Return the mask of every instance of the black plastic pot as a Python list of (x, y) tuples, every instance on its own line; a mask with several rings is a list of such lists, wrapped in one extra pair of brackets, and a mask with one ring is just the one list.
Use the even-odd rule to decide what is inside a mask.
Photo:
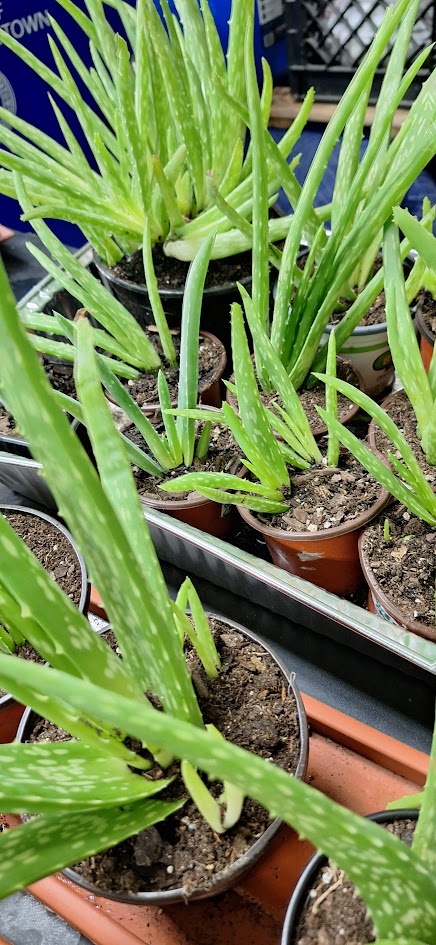
[[(255, 865), (278, 832), (282, 824), (280, 818), (275, 818), (263, 834), (252, 846), (249, 851), (237, 859), (228, 869), (217, 875), (216, 882), (206, 891), (199, 891), (189, 895), (189, 900), (211, 898), (236, 885)], [(233, 621), (228, 621), (220, 615), (217, 619), (231, 628), (246, 636), (264, 648), (273, 658), (279, 666), (286, 681), (287, 690), (295, 698), (299, 720), (301, 741), (300, 756), (294, 776), (302, 780), (306, 775), (308, 755), (308, 728), (306, 715), (301, 697), (295, 682), (294, 675), (266, 642), (248, 629)], [(119, 901), (139, 905), (157, 905), (163, 907), (171, 903), (187, 901), (182, 888), (159, 892), (142, 892), (125, 896), (113, 893), (94, 887), (71, 869), (64, 869), (65, 876), (93, 894)], [(17, 740), (24, 740), (27, 736), (36, 715), (27, 709), (17, 733)]]
[[(226, 348), (228, 360), (227, 370), (231, 373), (231, 348), (230, 307), (233, 302), (241, 302), (241, 297), (235, 281), (224, 285), (205, 288), (200, 323), (201, 329), (216, 335)], [(105, 286), (131, 313), (143, 328), (156, 324), (145, 285), (137, 285), (118, 276), (96, 256), (94, 256), (95, 265), (101, 280)], [(180, 328), (184, 289), (168, 289), (159, 293), (167, 320), (170, 328)], [(251, 277), (240, 280), (241, 284), (251, 291)]]
[[(0, 515), (3, 510), (14, 511), (35, 516), (44, 520), (60, 531), (69, 541), (77, 557), (81, 572), (82, 583), (81, 594), (78, 609), (81, 613), (86, 613), (89, 605), (90, 587), (86, 566), (83, 557), (78, 549), (72, 536), (65, 526), (44, 512), (23, 506), (6, 504), (0, 504)], [(12, 696), (6, 694), (0, 697), (0, 744), (9, 742), (13, 740), (17, 731), (18, 724), (24, 712), (25, 707), (16, 702)]]
[[(302, 873), (292, 895), (286, 914), (282, 934), (281, 945), (295, 945), (297, 931), (301, 916), (318, 873), (321, 868), (327, 864), (328, 858), (317, 852), (309, 861)], [(415, 810), (402, 809), (377, 812), (368, 816), (369, 819), (379, 823), (385, 824), (400, 820), (416, 820), (419, 812)]]

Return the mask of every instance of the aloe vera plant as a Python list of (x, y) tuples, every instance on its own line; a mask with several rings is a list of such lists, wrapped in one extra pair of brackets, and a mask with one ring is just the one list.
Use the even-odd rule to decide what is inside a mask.
[[(417, 0), (401, 0), (389, 7), (368, 51), (325, 130), (296, 204), (291, 201), (294, 211), (281, 258), (270, 336), (296, 388), (300, 388), (313, 366), (316, 371), (325, 367), (327, 345), (320, 346), (323, 333), (333, 313), (348, 310), (336, 328), (338, 352), (383, 287), (383, 269), (373, 274), (373, 264), (381, 245), (384, 224), (436, 150), (436, 130), (434, 119), (436, 108), (435, 73), (424, 84), (397, 137), (390, 141), (392, 118), (406, 90), (430, 52), (430, 47), (422, 53), (403, 75), (404, 62), (419, 4)], [(342, 137), (330, 216), (331, 234), (328, 239), (323, 225), (317, 227), (313, 215), (313, 203), (330, 156)], [(359, 157), (367, 104), (376, 66), (398, 27), (398, 31), (389, 59), (365, 153)], [(258, 174), (272, 148), (259, 123), (259, 111), (254, 100), (244, 109), (223, 92), (226, 102), (245, 120), (251, 131), (253, 154), (257, 153)], [(255, 350), (259, 381), (267, 390), (268, 381), (260, 348)], [(257, 280), (264, 283), (269, 278), (264, 256), (257, 257)], [(297, 263), (297, 256), (303, 237), (308, 245), (308, 255), (302, 272)], [(256, 302), (261, 320), (268, 327), (269, 317), (264, 294)], [(259, 193), (256, 214), (265, 224), (267, 209), (265, 194)], [(402, 259), (409, 253), (410, 243), (406, 238), (401, 245)], [(286, 181), (286, 170), (282, 168), (282, 180)]]
[[(117, 376), (136, 378), (138, 373), (122, 360), (135, 361), (107, 333), (97, 329), (91, 329), (93, 344), (112, 352), (117, 358), (109, 358), (101, 353), (97, 355), (100, 379), (113, 401), (139, 432), (144, 442), (144, 449), (133, 443), (124, 433), (120, 433), (130, 461), (144, 471), (159, 478), (181, 465), (191, 466), (194, 458), (202, 459), (207, 455), (211, 429), (211, 412), (205, 412), (205, 423), (200, 435), (196, 436), (195, 419), (184, 417), (175, 422), (170, 412), (171, 399), (165, 375), (160, 369), (157, 376), (158, 397), (165, 430), (160, 435)], [(178, 386), (178, 406), (180, 410), (194, 409), (198, 399), (198, 342), (203, 288), (214, 238), (213, 233), (202, 245), (190, 267), (186, 282), (182, 310)], [(30, 333), (31, 344), (38, 350), (75, 361), (77, 357), (77, 319), (73, 324), (59, 314), (51, 316), (31, 312), (24, 320), (26, 327), (65, 336), (67, 342), (56, 342)], [(87, 311), (113, 329), (113, 324), (108, 320), (105, 305), (106, 289), (67, 252), (64, 259), (69, 271), (81, 280), (83, 288), (68, 275), (44, 257), (51, 272), (67, 288), (88, 302)], [(61, 392), (56, 392), (57, 401), (67, 412), (86, 425), (88, 420), (82, 404)], [(148, 276), (150, 298), (158, 323), (166, 322), (155, 284), (151, 267)], [(128, 325), (133, 317), (117, 302)], [(47, 244), (55, 248), (53, 241), (47, 238)], [(80, 317), (87, 317), (84, 309)], [(172, 335), (168, 332), (172, 344)]]
[[(217, 87), (217, 82), (243, 106), (246, 100), (243, 58), (241, 54), (246, 27), (255, 14), (253, 0), (238, 0), (232, 7), (227, 60), (225, 59), (207, 0), (175, 0), (180, 21), (170, 13), (167, 0), (161, 0), (162, 22), (152, 0), (138, 0), (136, 10), (124, 0), (111, 3), (120, 13), (132, 48), (133, 60), (126, 41), (112, 30), (105, 16), (102, 0), (87, 0), (87, 14), (67, 0), (58, 0), (87, 36), (93, 65), (88, 69), (57, 22), (51, 20), (56, 39), (48, 37), (57, 72), (40, 62), (25, 46), (6, 33), (2, 42), (41, 76), (61, 100), (75, 111), (92, 153), (92, 161), (83, 152), (60, 105), (51, 97), (52, 105), (65, 141), (65, 147), (5, 109), (1, 110), (0, 190), (5, 194), (18, 197), (14, 172), (23, 175), (34, 209), (25, 211), (24, 220), (40, 216), (76, 222), (104, 261), (111, 266), (142, 244), (146, 222), (151, 243), (162, 242), (167, 255), (191, 261), (204, 237), (216, 229), (214, 257), (228, 256), (252, 247), (251, 222), (255, 178), (250, 147), (244, 155), (245, 124), (236, 113), (230, 114)], [(300, 120), (288, 130), (276, 152), (284, 164), (309, 114), (306, 103)], [(272, 77), (265, 62), (263, 88), (259, 102), (263, 126), (267, 126), (272, 94)], [(249, 231), (242, 234), (216, 204), (215, 194), (245, 220)], [(280, 183), (276, 163), (268, 160), (265, 185), (270, 203)], [(288, 220), (272, 220), (268, 228), (271, 241), (286, 236)], [(93, 104), (84, 103), (73, 75), (75, 69), (87, 89)], [(287, 174), (289, 192), (296, 198), (299, 188), (291, 169)]]
[[(286, 512), (289, 506), (283, 493), (290, 485), (289, 468), (309, 469), (312, 464), (323, 462), (322, 455), (311, 431), (310, 425), (297, 394), (281, 361), (255, 313), (253, 301), (245, 290), (240, 287), (244, 302), (245, 311), (255, 342), (262, 347), (265, 367), (278, 398), (268, 407), (262, 402), (248, 345), (241, 306), (235, 303), (232, 307), (232, 349), (235, 368), (235, 385), (227, 383), (237, 397), (238, 414), (225, 402), (215, 418), (230, 430), (241, 451), (244, 465), (253, 476), (246, 479), (220, 472), (194, 472), (185, 474), (160, 487), (171, 492), (194, 490), (212, 500), (239, 505), (254, 511), (266, 513)], [(337, 466), (339, 458), (339, 442), (335, 429), (330, 425), (326, 463), (330, 466)], [(336, 368), (335, 334), (333, 330), (329, 340), (328, 369), (334, 376)], [(167, 410), (181, 417), (205, 419), (206, 413), (201, 408), (194, 410)], [(337, 416), (336, 392), (327, 388), (328, 408), (332, 416)]]
[[(436, 945), (435, 833), (436, 829), (436, 737), (433, 742), (432, 760), (411, 851), (401, 841), (272, 765), (204, 729), (182, 654), (179, 625), (174, 624), (174, 614), (184, 624), (185, 588), (175, 609), (168, 596), (147, 528), (139, 508), (128, 467), (101, 396), (89, 327), (85, 321), (79, 325), (78, 387), (82, 390), (84, 409), (94, 414), (94, 444), (101, 480), (84, 455), (55, 400), (17, 315), (0, 265), (2, 345), (0, 349), (0, 372), (3, 387), (55, 494), (60, 507), (88, 561), (123, 653), (123, 662), (100, 640), (31, 556), (7, 523), (0, 516), (1, 607), (53, 666), (40, 666), (0, 653), (0, 682), (15, 696), (69, 730), (78, 740), (64, 744), (0, 745), (2, 768), (0, 799), (1, 808), (39, 815), (0, 836), (0, 896), (5, 896), (68, 863), (103, 848), (167, 816), (175, 806), (153, 796), (166, 780), (151, 782), (137, 772), (147, 763), (122, 743), (120, 731), (158, 752), (162, 762), (171, 755), (263, 803), (274, 814), (279, 814), (345, 870), (365, 900), (375, 925), (378, 945), (388, 941), (411, 945)], [(196, 628), (214, 673), (218, 666), (207, 636), (203, 639), (201, 616)], [(161, 693), (164, 711), (157, 710), (143, 697), (144, 688)], [(16, 384), (17, 370), (21, 371), (22, 383)]]
[[(422, 363), (407, 301), (401, 258), (398, 229), (393, 222), (385, 226), (384, 238), (385, 256), (385, 287), (388, 335), (394, 363), (416, 417), (418, 434), (425, 457), (430, 465), (436, 464), (435, 418), (436, 414), (434, 381), (435, 359), (432, 360), (432, 369), (427, 377)], [(383, 462), (348, 430), (340, 429), (335, 419), (319, 408), (319, 412), (332, 426), (341, 441), (387, 490), (416, 515), (432, 526), (436, 525), (436, 497), (413, 451), (395, 424), (383, 409), (366, 395), (346, 383), (327, 375), (316, 374), (329, 385), (342, 392), (369, 414), (377, 423), (392, 444), (388, 457), (393, 470), (388, 469)], [(416, 227), (419, 237), (423, 233), (425, 246), (436, 244), (435, 238), (418, 222), (397, 208), (395, 218), (414, 238)], [(430, 254), (428, 258), (431, 264), (434, 257)]]

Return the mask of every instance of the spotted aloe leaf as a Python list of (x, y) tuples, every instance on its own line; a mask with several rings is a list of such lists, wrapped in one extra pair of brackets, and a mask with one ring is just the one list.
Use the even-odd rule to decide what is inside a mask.
[(231, 319), (232, 323), (232, 346), (235, 374), (235, 384), (237, 392), (239, 414), (245, 433), (253, 443), (257, 451), (261, 453), (265, 465), (268, 471), (264, 478), (264, 484), (276, 489), (289, 482), (289, 476), (275, 437), (270, 428), (265, 415), (264, 407), (261, 401), (244, 327), (242, 311), (241, 306), (235, 303), (232, 307)]
[[(57, 405), (49, 384), (19, 320), (4, 271), (0, 266), (0, 284), (3, 299), (2, 342), (0, 354), (0, 374), (4, 385), (12, 394), (8, 402), (17, 421), (31, 444), (33, 456), (44, 465), (44, 471), (60, 511), (85, 554), (92, 580), (102, 595), (109, 618), (121, 638), (130, 640), (133, 633), (142, 641), (142, 648), (150, 646), (156, 655), (147, 661), (132, 654), (130, 659), (142, 687), (142, 672), (145, 667), (151, 688), (161, 693), (163, 704), (174, 711), (202, 723), (192, 686), (180, 654), (175, 652), (173, 661), (168, 660), (168, 674), (162, 671), (168, 656), (165, 639), (168, 635), (168, 653), (172, 651), (173, 643), (168, 628), (172, 622), (169, 597), (148, 531), (144, 529), (143, 558), (136, 558), (120, 518), (116, 515), (94, 469), (61, 410)], [(102, 672), (101, 682), (112, 686), (111, 674)], [(22, 376), (22, 383), (15, 385), (17, 370)], [(149, 601), (144, 593), (145, 580), (149, 589)], [(74, 470), (74, 489), (68, 470)], [(176, 685), (174, 676), (177, 664), (179, 678)], [(118, 444), (118, 438), (111, 424), (111, 432)], [(145, 627), (150, 628), (148, 637), (144, 632)], [(115, 468), (114, 479), (119, 475)]]
[(12, 810), (16, 813), (33, 813), (44, 814), (65, 809), (69, 811), (116, 807), (156, 794), (170, 783), (169, 779), (153, 780), (132, 771), (124, 761), (78, 741), (63, 741), (54, 743), (46, 742), (27, 744), (14, 742), (2, 748), (2, 775), (0, 787), (0, 803), (3, 810)]
[(421, 438), (429, 423), (433, 409), (433, 398), (418, 346), (407, 301), (404, 278), (400, 255), (398, 228), (392, 224), (387, 224), (384, 233), (384, 255), (386, 310), (388, 338), (395, 367), (415, 413)]
[[(91, 326), (82, 318), (77, 327), (77, 354), (75, 370), (76, 387), (82, 403), (103, 489), (109, 500), (112, 519), (118, 521), (130, 549), (130, 569), (136, 590), (131, 589), (135, 599), (128, 622), (116, 623), (117, 636), (126, 665), (143, 690), (148, 689), (158, 692), (164, 706), (201, 725), (201, 716), (187, 669), (173, 630), (171, 603), (138, 497), (129, 463), (113, 423), (106, 399), (101, 389), (97, 360), (92, 343)], [(143, 597), (143, 588), (147, 590), (147, 602)]]
[[(8, 616), (24, 637), (32, 644), (42, 657), (53, 665), (76, 676), (107, 680), (108, 686), (133, 696), (139, 694), (123, 666), (100, 636), (93, 631), (85, 618), (49, 575), (43, 566), (17, 534), (4, 516), (0, 514), (0, 549), (1, 571), (0, 598), (5, 623)], [(26, 589), (32, 586), (31, 595)]]
[[(152, 740), (177, 757), (181, 757), (213, 778), (227, 781), (261, 803), (274, 815), (279, 815), (344, 870), (368, 906), (378, 938), (408, 937), (432, 945), (436, 943), (436, 880), (433, 866), (412, 849), (378, 825), (342, 807), (307, 784), (292, 777), (269, 762), (221, 739), (211, 738), (206, 731), (166, 715), (145, 704), (139, 710), (136, 702), (111, 693), (82, 680), (68, 680), (67, 697), (65, 674), (26, 662), (20, 677), (17, 658), (0, 655), (0, 678), (13, 693), (19, 681), (34, 692), (39, 690), (55, 698), (68, 699), (68, 703), (79, 712), (92, 705), (106, 725), (119, 725), (134, 738)], [(6, 895), (12, 890), (9, 876), (10, 854), (0, 835), (0, 894)], [(422, 816), (428, 803), (430, 817), (435, 807), (434, 790), (426, 785)]]
[(122, 806), (114, 806), (106, 810), (83, 811), (57, 814), (44, 814), (2, 834), (2, 847), (9, 870), (8, 891), (3, 894), (8, 895), (28, 885), (37, 879), (49, 875), (66, 866), (72, 865), (93, 854), (108, 848), (164, 819), (183, 805), (184, 800), (168, 803), (153, 798)]
[[(436, 499), (434, 494), (428, 496), (428, 484), (422, 472), (419, 477), (413, 474), (413, 488), (410, 488), (411, 477), (407, 474), (407, 485), (390, 470), (375, 453), (367, 447), (347, 429), (342, 429), (342, 425), (331, 415), (321, 408), (317, 407), (318, 412), (331, 431), (336, 434), (341, 443), (350, 451), (367, 471), (390, 493), (421, 519), (431, 525), (436, 525)], [(327, 375), (327, 382), (332, 383)]]
[[(338, 429), (341, 425), (328, 416), (328, 420), (336, 431), (340, 440), (378, 480), (384, 484), (388, 490), (420, 517), (433, 525), (436, 513), (436, 500), (433, 492), (422, 471), (412, 450), (394, 422), (381, 407), (365, 394), (346, 382), (340, 380), (329, 375), (315, 374), (317, 378), (333, 386), (373, 417), (399, 453), (412, 478), (408, 477), (409, 484), (413, 479), (414, 493), (404, 487), (400, 480), (394, 476), (372, 452), (348, 430)], [(321, 408), (317, 408), (321, 416), (326, 419), (325, 413)]]

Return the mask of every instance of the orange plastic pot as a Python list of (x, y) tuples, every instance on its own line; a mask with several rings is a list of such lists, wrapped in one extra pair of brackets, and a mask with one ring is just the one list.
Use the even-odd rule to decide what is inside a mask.
[(369, 589), (367, 605), (370, 612), (378, 614), (382, 619), (401, 627), (426, 639), (436, 642), (436, 628), (432, 628), (417, 620), (409, 619), (397, 605), (389, 599), (380, 586), (373, 571), (370, 566), (369, 561), (363, 546), (363, 534), (359, 540), (359, 553), (362, 569)]
[(420, 335), (420, 351), (425, 370), (428, 373), (433, 353), (435, 337), (433, 333), (428, 328), (423, 318), (422, 311), (422, 306), (418, 304), (416, 312), (416, 322)]
[(222, 538), (229, 534), (235, 521), (236, 513), (233, 506), (223, 505), (205, 498), (197, 493), (191, 493), (186, 499), (169, 499), (165, 500), (151, 499), (141, 496), (141, 502), (145, 507), (152, 508), (162, 511), (179, 520), (203, 531), (215, 537)]
[[(208, 381), (205, 386), (199, 388), (199, 400), (202, 405), (214, 407), (219, 409), (222, 403), (221, 386), (220, 382), (225, 370), (227, 362), (227, 356), (225, 347), (218, 337), (209, 332), (201, 330), (200, 337), (206, 338), (212, 341), (219, 347), (220, 353), (220, 357), (212, 376)], [(149, 417), (153, 416), (160, 411), (160, 407), (159, 403), (152, 403), (150, 404), (144, 404), (141, 409), (144, 414)], [(106, 395), (111, 402), (114, 403), (113, 399), (106, 391)], [(175, 408), (178, 402), (174, 401), (171, 403)]]
[(287, 571), (331, 592), (341, 595), (352, 594), (359, 590), (364, 581), (358, 550), (358, 539), (363, 528), (386, 506), (390, 497), (386, 490), (381, 488), (380, 496), (374, 504), (350, 523), (346, 523), (328, 530), (328, 533), (288, 532), (264, 524), (248, 510), (238, 506), (238, 510), (241, 516), (249, 525), (262, 534), (266, 542), (274, 564)]

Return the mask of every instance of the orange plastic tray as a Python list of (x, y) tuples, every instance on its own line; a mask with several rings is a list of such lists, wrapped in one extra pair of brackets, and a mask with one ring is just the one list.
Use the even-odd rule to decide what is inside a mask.
[[(277, 945), (285, 909), (296, 880), (312, 852), (311, 844), (299, 841), (292, 829), (283, 827), (262, 861), (240, 887), (215, 899), (164, 908), (132, 906), (95, 897), (60, 876), (47, 878), (30, 887), (28, 891), (97, 945), (229, 945)], [(426, 755), (307, 696), (303, 696), (311, 728), (308, 779), (317, 788), (344, 805), (363, 814), (383, 809), (389, 801), (417, 791), (424, 784), (428, 763)]]

